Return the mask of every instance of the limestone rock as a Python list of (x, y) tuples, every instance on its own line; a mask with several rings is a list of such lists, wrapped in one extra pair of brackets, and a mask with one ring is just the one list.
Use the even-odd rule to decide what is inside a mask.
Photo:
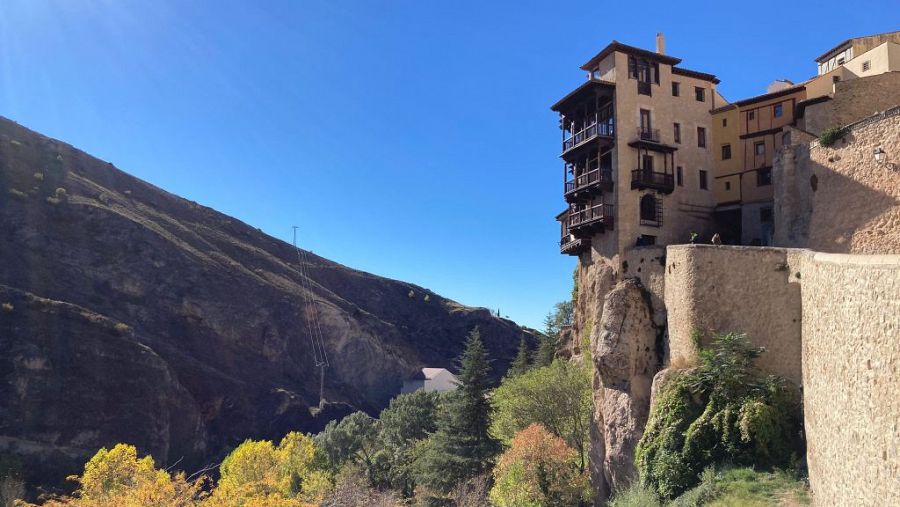
[(635, 479), (634, 451), (641, 437), (649, 414), (651, 383), (660, 361), (657, 343), (658, 331), (652, 320), (653, 313), (648, 303), (649, 299), (638, 280), (628, 279), (616, 285), (606, 296), (601, 319), (592, 337), (591, 343), (595, 374), (594, 383), (594, 425), (592, 445), (603, 453), (592, 453), (592, 478), (601, 495), (626, 488)]

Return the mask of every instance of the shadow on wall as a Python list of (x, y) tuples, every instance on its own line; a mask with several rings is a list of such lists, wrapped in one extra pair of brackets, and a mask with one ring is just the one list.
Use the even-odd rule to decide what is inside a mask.
[(776, 202), (776, 242), (779, 246), (802, 247), (830, 253), (887, 253), (897, 251), (896, 245), (900, 244), (900, 231), (895, 224), (900, 218), (900, 199), (876, 188), (900, 188), (900, 172), (887, 166), (875, 164), (872, 151), (853, 146), (855, 139), (852, 133), (847, 135), (845, 142), (839, 141), (838, 149), (827, 151), (826, 165), (811, 159), (809, 145), (795, 146), (784, 155), (783, 167), (783, 173), (776, 176), (782, 178)]

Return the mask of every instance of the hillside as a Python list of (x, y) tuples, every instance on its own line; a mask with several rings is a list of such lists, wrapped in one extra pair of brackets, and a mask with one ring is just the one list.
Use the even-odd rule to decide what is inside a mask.
[(310, 317), (296, 251), (291, 246), (233, 218), (161, 190), (79, 150), (0, 118), (0, 355), (0, 454), (14, 454), (24, 461), (28, 483), (58, 483), (99, 447), (128, 441), (163, 463), (193, 470), (222, 456), (224, 451), (247, 438), (278, 438), (289, 430), (318, 431), (330, 420), (355, 409), (376, 412), (400, 389), (402, 380), (423, 366), (449, 366), (462, 349), (466, 334), (477, 325), (493, 358), (495, 377), (504, 372), (524, 330), (484, 309), (468, 308), (414, 285), (355, 270), (308, 253), (307, 267), (331, 364), (325, 378), (326, 407), (318, 411), (319, 375), (314, 363), (307, 323)]

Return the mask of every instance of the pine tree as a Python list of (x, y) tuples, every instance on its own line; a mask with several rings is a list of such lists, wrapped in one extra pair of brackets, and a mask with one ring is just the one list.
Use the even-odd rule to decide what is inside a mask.
[(546, 335), (541, 335), (539, 338), (539, 342), (538, 349), (535, 351), (533, 365), (535, 368), (549, 366), (554, 361), (556, 350), (556, 338)]
[(458, 388), (447, 395), (443, 416), (438, 423), (438, 429), (418, 450), (417, 466), (418, 472), (417, 482), (436, 492), (447, 493), (455, 486), (492, 468), (493, 460), (500, 449), (500, 444), (489, 432), (491, 420), (491, 406), (486, 395), (489, 389), (488, 378), (490, 367), (487, 352), (480, 338), (480, 333), (477, 327), (469, 334), (465, 349), (459, 359), (460, 373), (457, 378)]
[(529, 368), (529, 351), (527, 343), (524, 336), (521, 336), (520, 342), (517, 354), (513, 361), (511, 363), (506, 375), (509, 379), (520, 375), (526, 372)]

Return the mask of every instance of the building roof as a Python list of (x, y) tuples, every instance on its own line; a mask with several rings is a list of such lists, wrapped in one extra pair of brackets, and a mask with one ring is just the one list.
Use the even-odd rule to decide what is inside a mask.
[(735, 104), (726, 104), (726, 105), (715, 108), (710, 111), (711, 114), (715, 114), (727, 111), (733, 109), (737, 107)]
[(796, 93), (796, 92), (805, 90), (805, 85), (796, 85), (789, 88), (786, 88), (775, 92), (763, 94), (734, 102), (734, 105), (742, 107), (746, 105)]
[(867, 37), (875, 37), (896, 34), (900, 33), (900, 31), (893, 31), (889, 32), (886, 32), (864, 36), (856, 37), (847, 39), (838, 44), (827, 51), (815, 59), (816, 63), (826, 59), (836, 52), (840, 49), (853, 42), (853, 41)]
[(588, 94), (589, 91), (592, 91), (598, 88), (609, 88), (613, 90), (615, 89), (615, 84), (611, 82), (591, 78), (551, 106), (551, 110), (558, 112), (566, 103), (583, 97)]
[(681, 59), (662, 54), (621, 43), (614, 40), (580, 68), (583, 70), (590, 71), (597, 64), (610, 54), (617, 51), (643, 57), (672, 65), (676, 65), (682, 61)]
[(427, 368), (422, 368), (420, 372), (413, 377), (413, 380), (432, 380), (444, 372), (455, 378), (455, 376), (445, 368)]
[(720, 80), (714, 75), (710, 74), (678, 67), (672, 66), (672, 73), (677, 75), (681, 75), (691, 77), (702, 80), (709, 81), (715, 84), (719, 84)]

